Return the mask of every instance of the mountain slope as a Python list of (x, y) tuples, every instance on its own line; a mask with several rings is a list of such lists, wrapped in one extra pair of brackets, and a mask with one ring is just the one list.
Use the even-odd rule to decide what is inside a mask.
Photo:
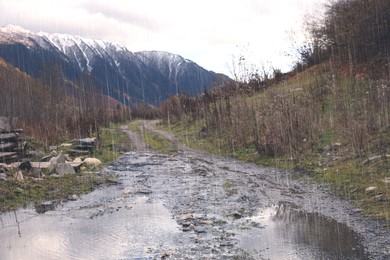
[(227, 76), (208, 71), (193, 62), (171, 53), (153, 51), (133, 53), (123, 46), (105, 41), (85, 39), (81, 37), (61, 34), (34, 33), (15, 26), (8, 26), (0, 29), (0, 56), (9, 63), (34, 77), (44, 77), (48, 67), (55, 65), (61, 69), (61, 73), (68, 79), (74, 82), (87, 77), (97, 90), (118, 100), (125, 104), (130, 104), (141, 101), (153, 104), (158, 104), (174, 94), (181, 93), (193, 95), (211, 87), (222, 85), (230, 80)]

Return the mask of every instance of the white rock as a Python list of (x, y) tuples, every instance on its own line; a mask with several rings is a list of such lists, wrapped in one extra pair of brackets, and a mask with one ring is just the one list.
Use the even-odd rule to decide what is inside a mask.
[(62, 148), (71, 148), (72, 146), (72, 144), (70, 143), (64, 143), (59, 146)]
[(82, 163), (83, 161), (84, 160), (80, 157), (78, 157), (74, 159), (73, 162), (76, 163)]
[(97, 167), (101, 165), (102, 165), (102, 163), (99, 159), (93, 158), (85, 158), (83, 162), (84, 164), (88, 166)]
[(369, 187), (365, 189), (367, 190), (364, 191), (368, 192), (372, 192), (378, 189), (376, 188), (378, 187), (372, 186)]

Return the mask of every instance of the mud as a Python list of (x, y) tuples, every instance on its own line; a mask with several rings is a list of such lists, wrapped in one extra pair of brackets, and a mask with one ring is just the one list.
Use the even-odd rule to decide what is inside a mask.
[(312, 183), (309, 179), (297, 178), (293, 173), (218, 157), (187, 149), (171, 156), (145, 150), (145, 146), (139, 141), (137, 145), (143, 150), (126, 153), (104, 171), (117, 175), (120, 184), (95, 191), (76, 200), (59, 205), (53, 210), (39, 214), (32, 208), (23, 209), (0, 216), (0, 259), (86, 259), (389, 259), (390, 247), (390, 234), (382, 222), (364, 219), (352, 205), (328, 193), (325, 188)]

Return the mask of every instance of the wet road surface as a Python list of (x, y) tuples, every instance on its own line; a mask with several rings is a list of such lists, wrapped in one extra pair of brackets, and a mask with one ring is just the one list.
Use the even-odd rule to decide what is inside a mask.
[(21, 209), (0, 216), (0, 259), (386, 259), (388, 251), (388, 231), (378, 232), (374, 223), (363, 220), (351, 205), (331, 195), (308, 180), (297, 180), (288, 172), (258, 166), (187, 150), (170, 156), (148, 151), (139, 151), (126, 153), (104, 171), (118, 176), (120, 184), (100, 189), (84, 196), (77, 200), (58, 205), (55, 209), (39, 215), (33, 208)]

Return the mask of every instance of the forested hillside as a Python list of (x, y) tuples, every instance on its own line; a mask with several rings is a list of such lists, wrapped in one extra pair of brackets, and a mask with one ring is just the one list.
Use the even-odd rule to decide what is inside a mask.
[(105, 125), (112, 121), (122, 119), (126, 116), (129, 117), (129, 110), (118, 102), (110, 98), (92, 92), (91, 87), (87, 79), (80, 79), (77, 85), (65, 81), (55, 66), (47, 67), (47, 71), (42, 79), (34, 79), (18, 69), (13, 67), (0, 58), (0, 115), (7, 117), (18, 117), (18, 127), (23, 128), (26, 135), (47, 142), (53, 142), (86, 135), (91, 134), (97, 129), (99, 125)]

